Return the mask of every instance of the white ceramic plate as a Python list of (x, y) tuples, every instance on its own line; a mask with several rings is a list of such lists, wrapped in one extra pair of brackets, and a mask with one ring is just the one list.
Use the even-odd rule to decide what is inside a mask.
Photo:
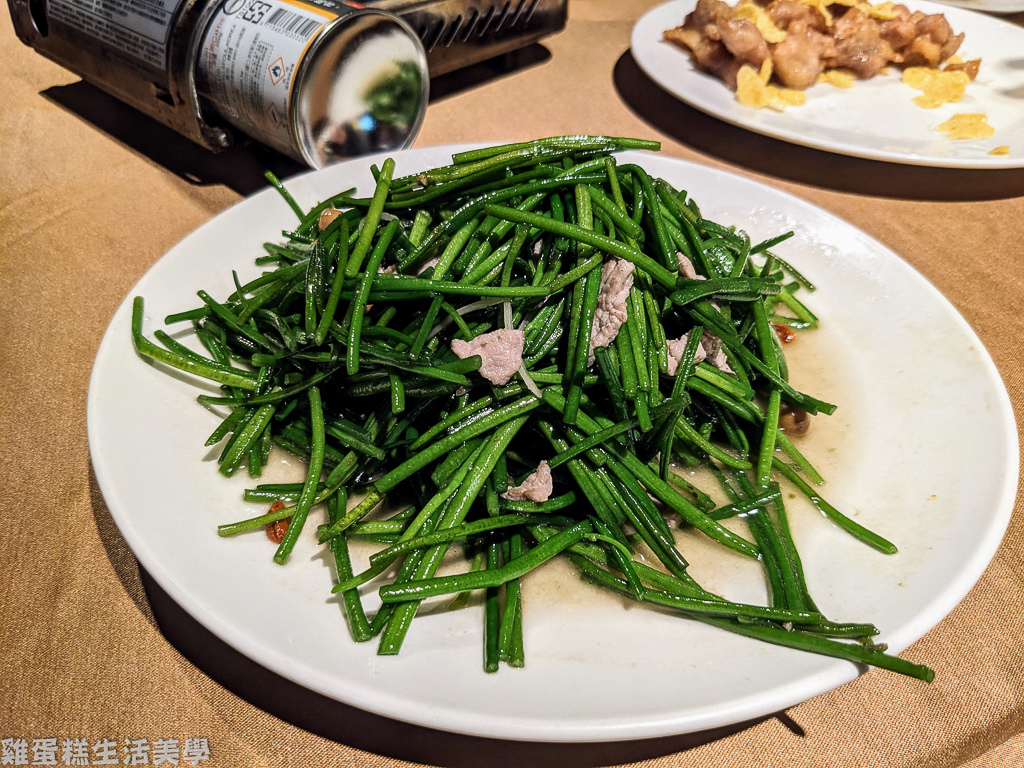
[(1021, 0), (937, 0), (944, 5), (953, 6), (970, 10), (988, 13), (999, 14), (1012, 14), (1024, 11), (1024, 2)]
[[(547, 741), (596, 741), (651, 737), (710, 728), (774, 712), (846, 682), (865, 670), (849, 663), (766, 645), (583, 588), (563, 569), (548, 566), (527, 580), (525, 599), (527, 668), (486, 675), (482, 669), (480, 605), (458, 612), (433, 611), (415, 621), (399, 657), (377, 657), (374, 643), (353, 644), (337, 601), (329, 594), (334, 572), (315, 541), (312, 519), (286, 568), (272, 564), (273, 547), (261, 531), (231, 539), (218, 539), (214, 526), (265, 512), (240, 500), (248, 477), (226, 480), (216, 472), (216, 452), (202, 446), (219, 418), (195, 403), (195, 382), (138, 358), (130, 342), (130, 299), (145, 296), (145, 332), (150, 336), (168, 313), (194, 307), (197, 288), (223, 297), (233, 290), (229, 271), (237, 268), (243, 281), (259, 273), (251, 261), (295, 219), (277, 193), (269, 189), (229, 209), (183, 240), (147, 273), (117, 310), (96, 357), (88, 401), (89, 443), (97, 478), (114, 519), (143, 567), (195, 618), (240, 652), (293, 681), (357, 707), (421, 725), (484, 736)], [(810, 300), (824, 327), (793, 344), (792, 379), (799, 387), (840, 404), (836, 416), (817, 418), (804, 447), (829, 478), (826, 496), (861, 522), (899, 544), (901, 554), (888, 558), (856, 542), (810, 508), (791, 503), (790, 514), (813, 594), (827, 615), (837, 620), (876, 622), (891, 650), (899, 653), (943, 618), (974, 584), (994, 553), (1008, 522), (1017, 479), (1017, 443), (1010, 403), (993, 363), (965, 321), (929, 283), (892, 252), (842, 220), (788, 194), (719, 171), (643, 152), (624, 156), (693, 194), (708, 216), (743, 226), (756, 240), (795, 228), (796, 236), (779, 249), (821, 286)], [(765, 601), (765, 588), (758, 564), (683, 535), (681, 547), (705, 586), (738, 600)], [(368, 167), (381, 157), (353, 161), (293, 179), (288, 186), (303, 206), (355, 184), (367, 192)], [(397, 173), (404, 174), (448, 161), (452, 147), (406, 151), (397, 156)]]
[[(987, 16), (929, 2), (907, 2), (909, 8), (927, 13), (944, 13), (955, 31), (967, 34), (959, 52), (964, 59), (983, 58), (979, 74), (960, 102), (922, 110), (911, 100), (920, 93), (903, 84), (897, 68), (847, 89), (819, 83), (807, 90), (806, 104), (779, 112), (742, 106), (722, 80), (696, 70), (688, 52), (663, 40), (663, 31), (680, 25), (696, 4), (695, 0), (674, 0), (649, 11), (635, 24), (630, 45), (633, 57), (648, 76), (672, 95), (700, 110), (734, 125), (781, 140), (836, 153), (906, 164), (943, 167), (992, 169), (1024, 167), (1024, 29)], [(935, 128), (956, 113), (984, 113), (997, 132), (988, 139), (952, 140)], [(1009, 155), (988, 155), (993, 148), (1009, 146)]]

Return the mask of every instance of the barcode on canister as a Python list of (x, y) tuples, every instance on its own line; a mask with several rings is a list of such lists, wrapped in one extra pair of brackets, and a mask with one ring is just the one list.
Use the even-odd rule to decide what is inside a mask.
[(265, 22), (266, 26), (302, 40), (309, 39), (323, 25), (323, 21), (306, 17), (288, 10), (279, 8), (270, 15)]

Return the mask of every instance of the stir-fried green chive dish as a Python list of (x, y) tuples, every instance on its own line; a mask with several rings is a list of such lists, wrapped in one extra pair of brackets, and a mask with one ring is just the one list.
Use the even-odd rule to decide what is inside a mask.
[[(583, 578), (622, 596), (766, 642), (872, 665), (931, 682), (933, 671), (885, 653), (871, 624), (833, 622), (821, 614), (811, 596), (790, 530), (780, 480), (803, 492), (829, 520), (870, 547), (891, 555), (897, 548), (828, 504), (815, 489), (823, 480), (790, 439), (815, 413), (831, 414), (836, 407), (790, 386), (782, 340), (818, 322), (796, 295), (814, 287), (775, 252), (792, 233), (754, 244), (742, 230), (704, 219), (694, 199), (635, 164), (617, 163), (613, 153), (626, 149), (657, 150), (656, 141), (572, 135), (457, 153), (450, 165), (395, 179), (392, 159), (372, 168), (376, 190), (366, 199), (348, 190), (304, 211), (276, 179), (270, 179), (296, 212), (297, 224), (255, 261), (273, 268), (220, 300), (200, 290), (201, 307), (167, 317), (167, 323), (190, 322), (209, 356), (197, 354), (158, 329), (153, 343), (142, 334), (143, 299), (135, 298), (131, 333), (139, 354), (222, 385), (222, 396), (199, 396), (199, 402), (230, 411), (206, 442), (222, 445), (220, 472), (260, 475), (274, 444), (308, 462), (305, 483), (260, 485), (244, 493), (249, 502), (275, 502), (272, 512), (219, 528), (222, 537), (266, 528), (280, 540), (274, 561), (285, 564), (314, 505), (326, 504), (327, 517), (317, 534), (333, 553), (348, 623), (356, 641), (379, 637), (379, 654), (397, 654), (422, 600), (447, 595), (458, 608), (478, 589), (484, 597), (484, 663), (486, 671), (525, 663), (520, 578), (553, 557), (569, 558)], [(768, 585), (770, 606), (734, 603), (698, 585), (675, 541), (674, 528), (690, 526), (718, 544), (760, 562)], [(707, 466), (730, 503), (720, 507), (673, 468)], [(366, 570), (354, 574), (348, 545), (356, 538), (380, 543)], [(461, 544), (468, 563), (463, 574), (437, 576), (438, 566), (453, 544)], [(378, 590), (383, 604), (371, 617), (365, 613), (358, 587), (374, 579), (388, 582)]]

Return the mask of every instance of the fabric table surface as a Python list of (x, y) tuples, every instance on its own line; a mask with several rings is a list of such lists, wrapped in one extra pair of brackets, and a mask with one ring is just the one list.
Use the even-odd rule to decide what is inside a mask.
[[(569, 745), (520, 744), (457, 736), (390, 721), (317, 697), (250, 663), (188, 618), (140, 569), (109, 515), (92, 473), (86, 437), (86, 400), (90, 369), (103, 333), (116, 307), (143, 273), (181, 238), (261, 185), (265, 165), (287, 173), (299, 170), (275, 156), (245, 146), (214, 157), (121, 104), (19, 43), (6, 14), (0, 22), (5, 77), (0, 92), (0, 357), (0, 427), (5, 455), (0, 470), (0, 569), (0, 738), (5, 739), (2, 765), (15, 764), (14, 746), (24, 739), (29, 763), (46, 764), (48, 742), (59, 765), (65, 739), (77, 744), (115, 741), (117, 760), (131, 759), (132, 740), (145, 740), (156, 763), (158, 740), (177, 739), (181, 764), (240, 767), (454, 765), (638, 765), (668, 767), (777, 763), (795, 767), (1021, 766), (1024, 761), (1024, 520), (1019, 499), (1007, 535), (983, 578), (951, 614), (903, 655), (936, 669), (931, 686), (877, 670), (773, 717), (716, 732), (626, 743)], [(628, 53), (630, 29), (652, 0), (572, 0), (567, 29), (514, 57), (507, 72), (487, 63), (438, 80), (416, 146), (479, 141), (509, 141), (569, 133), (598, 133), (658, 138), (665, 153), (746, 175), (797, 195), (844, 218), (900, 254), (949, 298), (980, 336), (1001, 372), (1018, 418), (1024, 410), (1024, 275), (1021, 271), (1024, 171), (955, 171), (896, 166), (795, 147), (720, 123), (677, 102), (646, 79)]]

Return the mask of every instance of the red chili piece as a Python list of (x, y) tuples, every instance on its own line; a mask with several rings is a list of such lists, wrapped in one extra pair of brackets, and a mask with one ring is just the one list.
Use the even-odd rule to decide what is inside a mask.
[(781, 343), (786, 344), (793, 342), (796, 338), (795, 332), (787, 325), (783, 323), (773, 323), (774, 329)]
[[(269, 523), (266, 527), (266, 531), (269, 539), (273, 542), (280, 544), (289, 525), (290, 518)], [(274, 501), (270, 508), (269, 512), (273, 513), (284, 509), (287, 505), (280, 499)]]

